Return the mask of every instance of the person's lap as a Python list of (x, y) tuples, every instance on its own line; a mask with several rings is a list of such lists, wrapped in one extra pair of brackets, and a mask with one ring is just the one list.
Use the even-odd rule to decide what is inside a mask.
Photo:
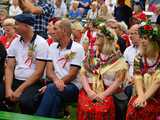
[(48, 85), (43, 97), (40, 105), (36, 113), (36, 115), (44, 116), (55, 117), (60, 117), (63, 109), (64, 109), (65, 103), (70, 104), (68, 103), (74, 102), (76, 101), (78, 97), (79, 91), (77, 87), (75, 85), (71, 84), (66, 85), (63, 91), (59, 91), (55, 85), (51, 83), (51, 84)]

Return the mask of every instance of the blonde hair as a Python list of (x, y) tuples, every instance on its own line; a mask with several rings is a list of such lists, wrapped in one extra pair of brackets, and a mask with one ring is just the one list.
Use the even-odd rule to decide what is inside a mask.
[(160, 53), (160, 47), (157, 41), (153, 40), (149, 38), (146, 39), (150, 42), (148, 44), (150, 45), (146, 48), (148, 49), (144, 49), (140, 44), (140, 51), (142, 55), (146, 55), (149, 56), (154, 57), (155, 54), (153, 53)]
[(4, 26), (14, 26), (15, 24), (15, 19), (11, 18), (8, 18), (4, 20), (2, 24)]
[(108, 13), (108, 7), (104, 4), (100, 7), (100, 11), (106, 13)]
[(114, 41), (113, 40), (109, 40), (109, 39), (110, 38), (106, 37), (105, 38), (102, 49), (102, 53), (105, 54), (110, 54), (115, 53), (116, 50), (114, 46)]
[(2, 14), (6, 16), (7, 18), (8, 14), (8, 13), (6, 9), (0, 9), (0, 14)]
[(154, 55), (152, 54), (158, 52), (159, 53), (160, 52), (160, 48), (157, 42), (152, 40), (149, 40), (149, 46), (147, 50), (146, 49), (147, 53), (147, 54), (152, 55)]
[(90, 4), (92, 5), (94, 5), (98, 6), (98, 5), (97, 1), (94, 1)]
[(73, 4), (77, 4), (78, 6), (79, 2), (80, 1), (75, 0), (71, 3)]
[(102, 4), (99, 9), (98, 12), (98, 16), (96, 16), (100, 19), (102, 19), (106, 21), (109, 19), (113, 18), (113, 16), (111, 12), (109, 11), (108, 6), (107, 6), (104, 4)]
[(71, 28), (75, 30), (83, 31), (83, 27), (79, 21), (76, 21), (71, 24)]
[(76, 0), (72, 2), (72, 5), (76, 6), (77, 8), (79, 4), (79, 1)]
[(127, 33), (128, 31), (128, 27), (125, 22), (121, 21), (123, 22), (118, 22), (119, 26), (119, 27), (123, 32)]
[(99, 32), (97, 33), (97, 37), (99, 37), (103, 38), (103, 42), (102, 40), (103, 44), (101, 51), (102, 53), (107, 55), (110, 54), (117, 52), (116, 51), (114, 44), (115, 41), (110, 39), (108, 36), (106, 36), (103, 34)]

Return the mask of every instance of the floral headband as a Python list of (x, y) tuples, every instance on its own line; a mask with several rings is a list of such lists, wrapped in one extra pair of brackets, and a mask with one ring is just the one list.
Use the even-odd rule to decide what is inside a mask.
[(149, 40), (156, 41), (158, 44), (160, 48), (160, 28), (159, 28), (155, 25), (152, 24), (151, 21), (146, 21), (148, 22), (143, 22), (141, 23), (141, 27), (139, 29), (139, 33), (141, 37), (147, 36), (149, 39)]
[(106, 37), (112, 40), (116, 40), (116, 35), (114, 35), (110, 29), (106, 28), (105, 24), (101, 23), (99, 26), (100, 32), (101, 33)]

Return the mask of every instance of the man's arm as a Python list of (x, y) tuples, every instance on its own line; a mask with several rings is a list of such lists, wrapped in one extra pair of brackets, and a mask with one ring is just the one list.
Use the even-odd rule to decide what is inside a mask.
[[(63, 77), (61, 80), (63, 80), (65, 84), (67, 84), (71, 82), (71, 81), (75, 79), (79, 71), (79, 68), (77, 67), (72, 66), (69, 71), (69, 74)], [(47, 74), (47, 77), (54, 82), (58, 80), (60, 80), (57, 76), (54, 71), (54, 68), (52, 62), (48, 62), (47, 65), (47, 72), (46, 70)]]
[(58, 78), (54, 71), (54, 67), (52, 61), (48, 61), (47, 63), (46, 72), (48, 78), (53, 81), (53, 83), (58, 80), (60, 79)]
[(17, 88), (15, 92), (18, 92), (20, 94), (24, 91), (30, 86), (39, 80), (43, 74), (46, 62), (45, 61), (37, 60), (36, 61), (36, 65), (35, 72), (22, 84)]
[(5, 71), (5, 79), (6, 77), (5, 82), (5, 88), (7, 89), (11, 89), (13, 78), (14, 73), (14, 69), (16, 62), (15, 58), (8, 58)]
[(4, 80), (5, 84), (5, 88), (6, 94), (5, 96), (7, 97), (11, 97), (11, 92), (13, 92), (11, 87), (12, 87), (13, 78), (14, 72), (14, 70), (16, 62), (15, 58), (8, 58), (5, 70), (5, 82)]
[(19, 0), (19, 5), (21, 9), (25, 12), (30, 12), (34, 14), (42, 14), (43, 12), (42, 8), (38, 6), (33, 6), (35, 5), (28, 0)]
[(58, 78), (54, 71), (54, 68), (52, 62), (48, 62), (47, 65), (47, 77), (51, 80), (52, 80), (54, 84), (55, 84), (59, 91), (63, 91), (66, 84), (70, 83), (71, 81), (75, 79), (78, 73), (79, 69), (78, 67), (71, 66), (69, 71), (68, 75), (65, 76), (61, 79)]
[(62, 78), (62, 79), (64, 82), (64, 84), (68, 84), (69, 83), (75, 79), (76, 79), (77, 76), (80, 68), (81, 67), (71, 66), (69, 72), (70, 73)]

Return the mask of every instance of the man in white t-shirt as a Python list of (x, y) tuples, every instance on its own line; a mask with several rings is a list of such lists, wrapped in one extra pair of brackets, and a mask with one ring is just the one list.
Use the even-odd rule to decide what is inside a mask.
[(47, 75), (50, 80), (54, 83), (49, 84), (47, 87), (43, 97), (40, 105), (35, 115), (54, 117), (59, 118), (57, 117), (62, 117), (62, 113), (64, 108), (64, 104), (73, 102), (77, 101), (79, 92), (81, 85), (79, 79), (79, 74), (78, 74), (81, 67), (81, 63), (84, 57), (84, 50), (82, 46), (78, 43), (70, 39), (72, 30), (71, 29), (71, 23), (67, 20), (60, 20), (55, 23), (54, 30), (53, 34), (54, 34), (56, 41), (58, 41), (56, 44), (56, 42), (51, 45), (49, 49), (48, 59), (47, 68)]
[(28, 14), (22, 14), (15, 16), (16, 24), (16, 31), (20, 36), (16, 38), (13, 41), (8, 50), (8, 55), (6, 71), (5, 78), (6, 97), (9, 101), (14, 102), (19, 101), (22, 113), (33, 114), (35, 111), (35, 105), (33, 99), (36, 93), (41, 86), (40, 80), (44, 70), (47, 58), (48, 50), (48, 45), (45, 39), (38, 35), (33, 32), (33, 28), (32, 27), (34, 24), (35, 19), (32, 15)]
[[(128, 81), (126, 82), (130, 83), (134, 82), (132, 80), (134, 70), (133, 72), (134, 67), (133, 69), (134, 65), (134, 59), (137, 54), (138, 54), (139, 50), (138, 50), (141, 38), (140, 40), (140, 36), (138, 32), (139, 25), (137, 24), (136, 24), (134, 25), (129, 29), (129, 33), (131, 41), (132, 41), (132, 45), (126, 48), (126, 50), (125, 50), (123, 55), (126, 60), (127, 64), (128, 62), (129, 68), (129, 74)], [(128, 84), (125, 90), (125, 91), (129, 98), (131, 97), (132, 93), (132, 86), (129, 85), (131, 84)]]

